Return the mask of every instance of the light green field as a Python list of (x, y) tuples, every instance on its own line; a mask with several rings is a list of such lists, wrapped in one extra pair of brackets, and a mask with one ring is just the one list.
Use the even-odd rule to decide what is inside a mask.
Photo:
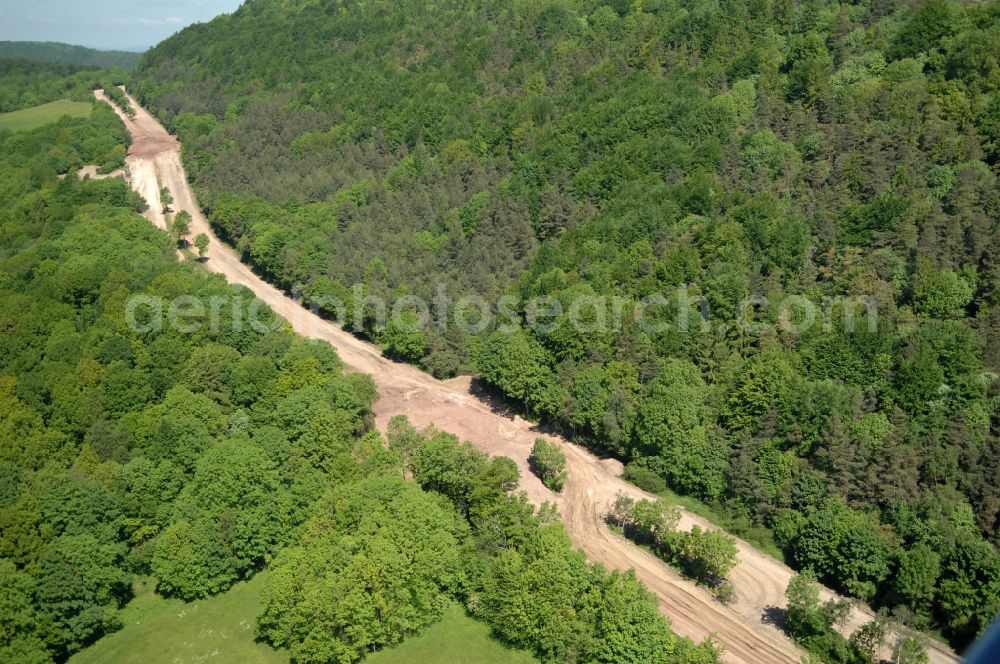
[(411, 637), (396, 647), (379, 652), (366, 658), (364, 664), (528, 664), (538, 662), (531, 654), (509, 648), (499, 641), (491, 637), (487, 625), (468, 617), (460, 605), (454, 603), (446, 612), (442, 619), (417, 636)]
[(0, 130), (22, 131), (36, 128), (56, 121), (66, 114), (75, 117), (87, 117), (91, 114), (92, 104), (88, 103), (65, 100), (58, 100), (52, 102), (33, 107), (7, 113), (0, 114)]
[[(261, 608), (260, 590), (265, 572), (215, 597), (190, 603), (165, 599), (155, 595), (150, 585), (138, 587), (135, 598), (122, 611), (123, 628), (70, 658), (69, 664), (190, 664), (209, 661), (215, 664), (289, 664), (289, 655), (254, 640), (255, 622)], [(538, 661), (529, 654), (510, 649), (490, 636), (487, 626), (468, 617), (460, 605), (454, 603), (439, 622), (399, 645), (366, 658), (368, 664), (529, 664)]]
[(123, 628), (106, 637), (68, 660), (73, 664), (185, 664), (210, 661), (216, 664), (287, 664), (289, 659), (287, 655), (254, 640), (255, 622), (261, 605), (260, 592), (263, 576), (259, 574), (248, 582), (239, 583), (227, 592), (208, 599), (188, 603), (174, 599), (165, 599), (154, 594), (150, 586), (137, 589), (136, 596), (122, 611)]

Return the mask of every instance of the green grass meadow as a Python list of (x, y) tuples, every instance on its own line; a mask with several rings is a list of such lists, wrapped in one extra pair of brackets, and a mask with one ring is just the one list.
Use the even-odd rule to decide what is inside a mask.
[(460, 604), (452, 604), (440, 621), (432, 625), (418, 635), (410, 637), (401, 644), (370, 656), (364, 660), (366, 664), (529, 664), (539, 661), (529, 653), (512, 649), (492, 637), (488, 626), (467, 616)]
[(20, 131), (33, 129), (56, 121), (65, 115), (77, 117), (86, 117), (90, 115), (92, 107), (90, 103), (62, 100), (52, 102), (33, 107), (0, 114), (0, 130)]
[[(123, 627), (70, 658), (69, 664), (187, 664), (210, 661), (216, 664), (289, 664), (288, 654), (254, 640), (255, 622), (261, 608), (260, 591), (265, 572), (215, 597), (190, 603), (156, 596), (151, 583), (138, 585), (135, 597), (122, 612)], [(379, 652), (364, 659), (367, 664), (527, 664), (538, 662), (531, 654), (511, 649), (490, 636), (488, 626), (467, 616), (458, 603), (449, 607), (442, 620), (396, 647)]]
[(219, 664), (288, 664), (288, 655), (254, 640), (255, 622), (261, 607), (260, 590), (264, 574), (258, 574), (251, 581), (239, 583), (226, 592), (208, 599), (188, 603), (175, 599), (165, 599), (155, 594), (151, 584), (138, 587), (134, 598), (122, 612), (123, 627), (69, 659), (72, 664), (190, 664), (208, 661)]

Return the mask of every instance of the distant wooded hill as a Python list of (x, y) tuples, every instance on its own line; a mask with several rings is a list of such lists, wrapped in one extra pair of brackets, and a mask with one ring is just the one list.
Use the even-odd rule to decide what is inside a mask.
[(142, 54), (134, 52), (96, 49), (56, 42), (16, 41), (0, 41), (0, 56), (25, 58), (30, 60), (51, 62), (108, 68), (115, 67), (134, 69), (137, 65)]

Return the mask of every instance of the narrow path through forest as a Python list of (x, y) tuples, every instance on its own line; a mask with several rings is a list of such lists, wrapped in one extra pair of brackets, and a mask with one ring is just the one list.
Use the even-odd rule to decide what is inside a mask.
[[(710, 592), (687, 580), (657, 558), (612, 532), (602, 520), (617, 491), (624, 491), (638, 498), (650, 496), (618, 478), (622, 466), (616, 461), (600, 459), (579, 446), (550, 435), (543, 436), (562, 445), (566, 453), (569, 479), (562, 493), (556, 497), (528, 470), (527, 459), (534, 439), (540, 434), (532, 422), (498, 411), (474, 394), (468, 376), (442, 382), (411, 366), (390, 361), (376, 348), (312, 313), (252, 272), (232, 249), (214, 236), (186, 179), (180, 156), (180, 143), (131, 97), (135, 118), (130, 118), (112, 104), (133, 137), (127, 160), (131, 186), (151, 205), (145, 216), (161, 229), (166, 227), (159, 196), (160, 185), (170, 188), (174, 210), (186, 210), (192, 215), (191, 234), (206, 233), (210, 238), (206, 267), (225, 276), (229, 282), (245, 285), (291, 324), (297, 334), (330, 342), (349, 368), (372, 375), (381, 397), (375, 406), (377, 425), (384, 431), (390, 417), (404, 413), (417, 428), (432, 425), (455, 434), (491, 454), (508, 456), (516, 461), (522, 473), (521, 485), (533, 502), (556, 501), (572, 541), (593, 561), (614, 569), (634, 569), (638, 578), (655, 594), (677, 633), (699, 640), (711, 635), (725, 650), (725, 661), (747, 664), (800, 661), (804, 654), (782, 631), (770, 623), (770, 616), (785, 606), (784, 591), (794, 573), (786, 565), (738, 540), (740, 562), (731, 575), (736, 597), (730, 605), (720, 603)], [(949, 648), (934, 642), (929, 653), (932, 664), (959, 661)], [(857, 608), (844, 628), (845, 635), (872, 617), (868, 608)], [(698, 516), (683, 511), (680, 528), (714, 527)], [(98, 98), (109, 101), (102, 91), (95, 91)]]

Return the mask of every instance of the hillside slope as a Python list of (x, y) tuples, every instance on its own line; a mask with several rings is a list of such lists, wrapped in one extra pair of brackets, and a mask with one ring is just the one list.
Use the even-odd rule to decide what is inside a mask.
[[(919, 626), (939, 628), (958, 646), (973, 638), (1000, 609), (998, 388), (1000, 311), (997, 307), (1000, 116), (1000, 8), (995, 4), (885, 2), (860, 5), (660, 0), (636, 3), (307, 2), (255, 0), (233, 14), (184, 30), (147, 53), (134, 78), (140, 96), (184, 142), (186, 166), (213, 225), (264, 277), (311, 300), (416, 294), (430, 300), (441, 283), (452, 296), (516, 294), (521, 329), (470, 333), (449, 321), (406, 338), (362, 320), (348, 325), (441, 376), (472, 368), (531, 416), (628, 462), (627, 475), (651, 490), (668, 486), (718, 506), (741, 531), (772, 538), (795, 567), (812, 570), (841, 591), (896, 612)], [(623, 298), (621, 324), (602, 329), (598, 314), (576, 325), (567, 312), (582, 298), (605, 302)], [(528, 300), (549, 297), (564, 309), (548, 326), (527, 325)], [(649, 315), (663, 325), (642, 326), (642, 300), (654, 294), (667, 300)]]
[[(313, 313), (254, 274), (231, 249), (213, 237), (207, 252), (207, 269), (223, 274), (228, 282), (245, 286), (305, 337), (329, 342), (348, 367), (371, 376), (380, 394), (374, 408), (378, 428), (391, 431), (392, 418), (403, 414), (418, 428), (433, 427), (471, 441), (485, 453), (513, 458), (521, 472), (519, 487), (536, 506), (550, 500), (558, 504), (570, 538), (590, 559), (612, 569), (635, 569), (637, 577), (655, 596), (662, 611), (679, 634), (700, 641), (710, 637), (725, 649), (725, 660), (734, 664), (748, 664), (759, 661), (795, 663), (801, 655), (778, 631), (760, 624), (759, 615), (765, 606), (779, 602), (788, 574), (775, 561), (751, 550), (743, 551), (740, 575), (751, 583), (740, 585), (741, 602), (737, 611), (723, 605), (706, 590), (697, 587), (648, 553), (614, 535), (603, 521), (603, 512), (617, 490), (636, 491), (613, 475), (596, 457), (579, 448), (570, 448), (570, 482), (561, 496), (554, 495), (530, 472), (527, 457), (532, 442), (538, 434), (531, 422), (497, 412), (473, 393), (467, 381), (443, 382), (413, 368), (383, 357), (377, 349)], [(192, 213), (191, 233), (211, 232), (190, 188), (179, 158), (179, 147), (141, 106), (134, 104), (135, 119), (119, 114), (134, 139), (128, 157), (131, 186), (150, 203), (145, 215), (156, 227), (167, 227), (158, 185), (165, 185), (173, 195), (175, 208)], [(561, 638), (573, 638), (562, 623), (556, 628)], [(953, 661), (946, 651), (934, 664)]]
[[(206, 272), (199, 261), (177, 261), (178, 241), (144, 221), (147, 201), (109, 171), (121, 165), (129, 149), (126, 177), (153, 176), (151, 201), (164, 219), (156, 176), (171, 171), (184, 183), (177, 142), (115, 90), (118, 118), (105, 103), (91, 103), (91, 114), (16, 133), (0, 132), (0, 508), (0, 662), (60, 662), (140, 617), (128, 610), (137, 579), (154, 579), (156, 593), (185, 602), (178, 618), (267, 566), (259, 619), (239, 618), (239, 628), (285, 650), (295, 662), (354, 662), (406, 639), (446, 617), (457, 600), (488, 630), (540, 657), (608, 661), (608, 648), (625, 661), (710, 664), (719, 660), (712, 646), (677, 638), (636, 576), (590, 565), (548, 509), (537, 511), (513, 490), (520, 480), (513, 460), (490, 457), (447, 433), (421, 434), (397, 420), (385, 439), (373, 427), (372, 403), (378, 396), (369, 376), (349, 372), (330, 346), (304, 339), (247, 289)], [(174, 639), (182, 657), (236, 626), (227, 619), (183, 633), (161, 623), (158, 641)], [(181, 204), (197, 213), (189, 189), (170, 180)], [(517, 597), (510, 596), (512, 563), (524, 571)], [(153, 136), (134, 133), (136, 117), (156, 128)], [(173, 314), (179, 306), (201, 310), (181, 323)], [(196, 658), (221, 656), (223, 648), (210, 646)], [(132, 629), (122, 639), (145, 638), (149, 632)], [(132, 168), (144, 156), (149, 169)]]
[[(91, 103), (92, 99), (92, 90), (96, 87), (100, 87), (102, 79), (116, 79), (114, 72), (96, 69), (87, 69), (79, 66), (42, 62), (35, 62), (19, 58), (0, 57), (0, 113), (20, 110), (62, 99)], [(119, 70), (119, 74), (125, 74)]]
[(23, 41), (0, 41), (0, 57), (13, 57), (36, 61), (104, 68), (116, 67), (130, 70), (136, 67), (142, 54), (128, 51), (101, 50), (57, 42)]

